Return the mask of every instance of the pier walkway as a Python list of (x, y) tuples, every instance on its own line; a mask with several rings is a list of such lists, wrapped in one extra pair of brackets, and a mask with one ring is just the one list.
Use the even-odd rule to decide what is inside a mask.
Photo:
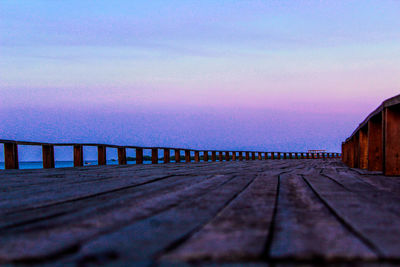
[(345, 166), (339, 159), (265, 160), (177, 164), (99, 166), (57, 169), (23, 170), (8, 170), (0, 172), (0, 264), (35, 264), (53, 266), (75, 265), (86, 266), (105, 264), (116, 266), (171, 266), (187, 264), (203, 265), (216, 264), (252, 264), (263, 266), (289, 266), (303, 263), (365, 265), (372, 266), (380, 264), (395, 265), (400, 263), (400, 179)]

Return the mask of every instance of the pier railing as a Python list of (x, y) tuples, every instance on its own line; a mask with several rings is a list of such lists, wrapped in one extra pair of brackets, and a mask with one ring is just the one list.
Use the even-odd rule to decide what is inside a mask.
[[(68, 146), (73, 147), (73, 163), (74, 167), (84, 166), (83, 146), (97, 147), (98, 161), (98, 165), (106, 165), (107, 161), (106, 152), (108, 148), (116, 148), (118, 151), (118, 165), (127, 165), (127, 149), (132, 149), (136, 150), (136, 155), (135, 160), (136, 164), (143, 164), (145, 159), (144, 154), (144, 150), (151, 150), (151, 163), (154, 164), (171, 162), (171, 151), (173, 151), (173, 162), (202, 162), (229, 161), (255, 160), (272, 159), (311, 159), (334, 158), (340, 157), (340, 153), (318, 153), (296, 152), (271, 152), (249, 151), (231, 151), (209, 150), (198, 150), (185, 148), (165, 147), (150, 147), (128, 146), (122, 146), (106, 144), (82, 143), (51, 143), (33, 142), (9, 140), (0, 140), (0, 144), (4, 144), (4, 153), (5, 169), (19, 169), (18, 149), (18, 145), (38, 146), (42, 147), (43, 168), (55, 168), (55, 164), (54, 147), (59, 146)], [(163, 150), (163, 157), (159, 159), (159, 150)], [(194, 152), (194, 157), (191, 156)], [(184, 157), (182, 154), (184, 151)]]
[(353, 168), (366, 169), (372, 171), (382, 171), (384, 175), (400, 175), (400, 95), (396, 96), (386, 100), (363, 121), (345, 142), (342, 143), (342, 159), (344, 163)]

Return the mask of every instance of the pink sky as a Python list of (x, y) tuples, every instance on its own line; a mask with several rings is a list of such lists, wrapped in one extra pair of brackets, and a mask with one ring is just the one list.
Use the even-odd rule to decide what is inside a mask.
[(134, 144), (224, 148), (241, 148), (275, 150), (303, 150), (317, 148), (340, 151), (340, 144), (367, 115), (385, 99), (399, 93), (400, 85), (400, 3), (395, 1), (306, 2), (296, 1), (283, 3), (258, 1), (234, 2), (226, 1), (178, 2), (168, 5), (161, 1), (146, 3), (131, 1), (122, 1), (112, 5), (106, 1), (100, 1), (95, 4), (71, 1), (67, 4), (44, 1), (27, 2), (1, 1), (0, 6), (0, 117), (1, 121), (0, 138), (40, 141), (65, 141), (110, 142), (120, 144)]

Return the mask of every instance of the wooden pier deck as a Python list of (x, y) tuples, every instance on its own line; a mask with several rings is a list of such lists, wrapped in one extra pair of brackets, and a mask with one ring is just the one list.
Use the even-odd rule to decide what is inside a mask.
[(266, 160), (177, 164), (103, 166), (56, 169), (26, 170), (8, 170), (0, 172), (0, 264), (63, 266), (67, 265), (88, 266), (101, 264), (117, 266), (172, 266), (188, 264), (200, 265), (241, 264), (251, 264), (263, 266), (289, 266), (298, 264), (345, 265), (400, 265), (400, 178), (383, 176), (379, 173), (349, 168), (338, 159), (291, 160)]

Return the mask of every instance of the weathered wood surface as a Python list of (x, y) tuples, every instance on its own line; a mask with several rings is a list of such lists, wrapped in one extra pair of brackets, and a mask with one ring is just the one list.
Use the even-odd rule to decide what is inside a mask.
[(105, 264), (109, 265), (172, 266), (186, 264), (205, 265), (216, 264), (269, 266), (308, 264), (355, 265), (396, 265), (400, 263), (400, 179), (395, 177), (384, 177), (380, 173), (348, 168), (337, 159), (320, 159), (316, 160), (273, 160), (145, 165), (101, 166), (38, 170), (8, 170), (0, 172), (0, 264), (63, 266), (68, 265), (88, 266)]

